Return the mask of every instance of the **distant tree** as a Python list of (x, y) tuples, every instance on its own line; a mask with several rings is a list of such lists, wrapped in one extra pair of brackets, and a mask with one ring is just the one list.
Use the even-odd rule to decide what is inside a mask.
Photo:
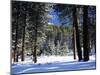
[(88, 9), (88, 22), (89, 30), (88, 28), (89, 33), (90, 43), (90, 51), (88, 52), (92, 52), (94, 49), (96, 52), (96, 7), (94, 6), (89, 6)]

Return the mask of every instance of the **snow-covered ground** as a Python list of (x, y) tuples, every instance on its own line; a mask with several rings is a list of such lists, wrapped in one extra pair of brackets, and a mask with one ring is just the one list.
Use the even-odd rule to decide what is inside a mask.
[(38, 57), (38, 60), (36, 64), (35, 65), (33, 61), (32, 63), (32, 59), (28, 57), (27, 56), (24, 62), (21, 62), (21, 61), (17, 63), (13, 63), (12, 66), (12, 74), (16, 74), (27, 73), (35, 73), (48, 72), (63, 71), (81, 70), (95, 69), (96, 67), (96, 65), (95, 56), (90, 56), (90, 61), (86, 62), (81, 61), (81, 62), (76, 61), (78, 60), (73, 60), (73, 56), (40, 56), (42, 57)]

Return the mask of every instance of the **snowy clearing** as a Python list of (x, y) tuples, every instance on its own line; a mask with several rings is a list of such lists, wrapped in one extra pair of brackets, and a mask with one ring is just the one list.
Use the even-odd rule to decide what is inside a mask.
[(74, 70), (72, 71), (77, 70), (86, 70), (95, 69), (96, 67), (96, 65), (95, 56), (90, 56), (90, 61), (86, 62), (81, 61), (81, 62), (76, 61), (78, 60), (73, 60), (73, 56), (40, 56), (42, 57), (38, 57), (38, 61), (35, 65), (32, 61), (33, 60), (29, 60), (32, 59), (27, 57), (24, 62), (21, 62), (21, 61), (17, 63), (13, 63), (12, 66), (12, 74), (17, 74), (28, 73), (26, 74), (31, 73), (36, 73), (49, 72), (64, 71), (70, 71)]

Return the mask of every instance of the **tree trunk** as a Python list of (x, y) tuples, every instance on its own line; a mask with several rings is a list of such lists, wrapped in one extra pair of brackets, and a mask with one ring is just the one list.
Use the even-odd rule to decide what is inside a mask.
[(77, 49), (78, 59), (79, 61), (82, 60), (82, 53), (80, 43), (80, 37), (78, 27), (77, 17), (76, 12), (76, 7), (74, 7), (73, 14), (73, 26), (75, 27), (76, 33), (76, 43)]
[(73, 36), (72, 42), (73, 40), (73, 54), (75, 60), (76, 58), (76, 37), (75, 32), (76, 34), (75, 27), (73, 25), (73, 34), (72, 38)]
[(35, 35), (34, 46), (33, 59), (34, 63), (38, 62), (37, 61), (37, 50), (36, 52), (37, 48), (37, 26), (36, 24)]
[(24, 23), (24, 24), (22, 32), (22, 51), (21, 53), (22, 57), (21, 55), (21, 61), (24, 61), (24, 50), (25, 38), (25, 33), (26, 21), (26, 14), (24, 20), (25, 18)]
[[(24, 50), (25, 45), (24, 47), (25, 43), (25, 34), (26, 22), (27, 9), (27, 4), (24, 4), (23, 6), (23, 10), (24, 10), (22, 14), (23, 16), (23, 21), (24, 25), (23, 23), (22, 35), (22, 48), (21, 57), (21, 61), (24, 61), (24, 54), (25, 48)], [(25, 5), (25, 6), (24, 7), (24, 5)]]
[(37, 11), (36, 19), (36, 23), (34, 31), (35, 36), (33, 37), (35, 37), (34, 40), (34, 47), (33, 56), (33, 60), (35, 64), (37, 61), (37, 36), (38, 26), (37, 28), (38, 22), (38, 17), (39, 13)]
[(89, 7), (85, 6), (83, 8), (83, 49), (84, 57), (84, 61), (88, 61), (89, 59), (89, 55), (90, 47), (89, 44), (90, 46), (89, 41), (89, 37), (88, 33), (89, 35), (88, 26), (88, 8)]
[(95, 40), (94, 46), (95, 48), (95, 54), (96, 52), (96, 38)]
[(18, 36), (18, 16), (17, 14), (16, 24), (17, 22), (16, 27), (16, 34), (15, 39), (15, 43), (14, 56), (14, 62), (18, 62), (18, 53), (17, 48)]

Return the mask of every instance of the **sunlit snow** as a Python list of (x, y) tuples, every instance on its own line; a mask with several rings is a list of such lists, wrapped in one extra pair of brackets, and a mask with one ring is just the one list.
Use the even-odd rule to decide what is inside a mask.
[(38, 59), (37, 63), (34, 64), (34, 63), (31, 58), (32, 57), (26, 57), (25, 61), (23, 62), (21, 62), (21, 61), (17, 63), (13, 63), (12, 66), (12, 74), (16, 74), (29, 73), (34, 73), (49, 72), (63, 71), (67, 71), (80, 70), (89, 70), (87, 69), (91, 70), (89, 69), (95, 69), (96, 68), (96, 64), (95, 57), (93, 54), (91, 57), (90, 55), (90, 60), (87, 62), (82, 62), (84, 61), (78, 62), (76, 58), (76, 60), (73, 60), (73, 56), (44, 56), (38, 57)]

